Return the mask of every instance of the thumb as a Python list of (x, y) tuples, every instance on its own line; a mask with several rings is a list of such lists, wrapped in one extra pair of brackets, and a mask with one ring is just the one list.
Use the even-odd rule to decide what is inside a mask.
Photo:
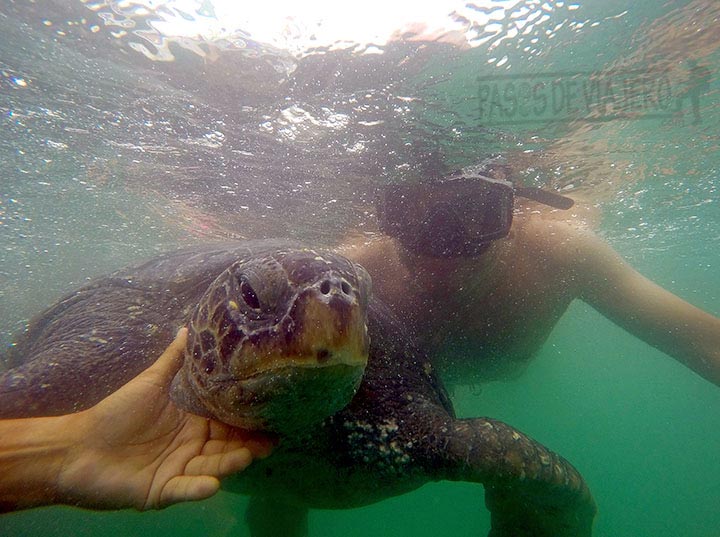
[(188, 332), (187, 328), (183, 327), (177, 333), (176, 337), (157, 360), (146, 372), (153, 376), (160, 385), (167, 387), (170, 383), (177, 372), (182, 367)]

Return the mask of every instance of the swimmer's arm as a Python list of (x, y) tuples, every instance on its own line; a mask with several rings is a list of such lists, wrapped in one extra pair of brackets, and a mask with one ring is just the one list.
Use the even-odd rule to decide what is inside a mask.
[(58, 499), (58, 492), (55, 482), (64, 461), (72, 450), (74, 430), (72, 419), (66, 416), (60, 417), (5, 420), (0, 421), (0, 513), (15, 510), (55, 503)]
[(643, 276), (629, 265), (606, 243), (596, 236), (584, 233), (576, 237), (572, 251), (574, 278), (579, 284), (578, 295), (584, 300), (608, 318), (634, 335), (671, 356), (708, 380), (720, 386), (720, 319), (690, 304)]
[(272, 440), (262, 435), (239, 430), (213, 420), (186, 413), (175, 406), (168, 396), (171, 381), (181, 364), (187, 334), (184, 328), (155, 364), (89, 410), (58, 417), (0, 420), (0, 513), (15, 510), (58, 503), (96, 509), (136, 508), (141, 509), (161, 508), (177, 502), (207, 498), (218, 491), (220, 478), (242, 470), (255, 458), (267, 455), (272, 448)]

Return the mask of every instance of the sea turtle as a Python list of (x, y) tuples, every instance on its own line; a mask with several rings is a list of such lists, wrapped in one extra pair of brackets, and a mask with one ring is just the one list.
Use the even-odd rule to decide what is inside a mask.
[(92, 405), (144, 370), (171, 340), (174, 328), (190, 324), (186, 363), (174, 382), (172, 394), (183, 407), (243, 428), (268, 430), (284, 434), (317, 422), (345, 406), (356, 391), (368, 359), (367, 312), (370, 278), (363, 268), (342, 257), (279, 241), (249, 241), (241, 243), (206, 246), (169, 254), (136, 267), (123, 270), (78, 289), (35, 318), (6, 361), (23, 363), (0, 376), (0, 417), (51, 415), (76, 411)]
[[(87, 407), (137, 373), (167, 344), (175, 327), (189, 322), (190, 332), (184, 365), (174, 382), (173, 394), (180, 406), (243, 426), (279, 431), (281, 442), (272, 455), (223, 483), (226, 489), (252, 495), (247, 517), (253, 536), (305, 535), (308, 508), (348, 508), (375, 502), (438, 480), (470, 481), (485, 484), (493, 537), (589, 537), (596, 506), (580, 474), (565, 460), (508, 425), (488, 418), (457, 419), (447, 396), (426, 355), (415, 343), (416, 338), (378, 297), (371, 297), (369, 279), (363, 268), (329, 252), (265, 241), (205, 246), (173, 253), (97, 281), (75, 292), (37, 318), (12, 352), (27, 357), (28, 362), (0, 376), (0, 417), (58, 413)], [(356, 383), (368, 352), (370, 357), (358, 388)]]

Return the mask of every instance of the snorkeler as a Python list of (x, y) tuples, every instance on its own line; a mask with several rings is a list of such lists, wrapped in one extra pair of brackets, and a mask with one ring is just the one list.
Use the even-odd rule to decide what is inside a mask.
[(574, 299), (579, 298), (624, 329), (671, 356), (711, 382), (720, 385), (720, 320), (683, 300), (639, 274), (598, 236), (573, 224), (552, 218), (547, 211), (534, 210), (514, 211), (516, 195), (562, 210), (572, 206), (572, 199), (535, 188), (519, 188), (478, 168), (435, 180), (387, 186), (377, 209), (383, 234), (370, 241), (345, 245), (343, 254), (366, 267), (373, 278), (374, 288), (410, 325), (433, 357), (442, 375), (450, 383), (472, 383), (512, 376), (523, 371)]

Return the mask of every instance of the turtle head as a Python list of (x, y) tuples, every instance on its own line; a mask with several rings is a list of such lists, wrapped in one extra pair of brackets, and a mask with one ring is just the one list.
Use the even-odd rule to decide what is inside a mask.
[(348, 404), (358, 387), (368, 359), (367, 311), (370, 292), (370, 277), (363, 268), (336, 254), (298, 248), (280, 250), (267, 254), (239, 260), (226, 269), (209, 287), (191, 317), (184, 363), (173, 382), (172, 395), (178, 405), (192, 412), (211, 417), (242, 428), (292, 434), (327, 417)]

